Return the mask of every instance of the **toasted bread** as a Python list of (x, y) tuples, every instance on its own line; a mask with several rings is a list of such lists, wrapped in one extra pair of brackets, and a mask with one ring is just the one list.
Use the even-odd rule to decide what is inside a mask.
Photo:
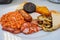
[(60, 12), (59, 12), (52, 10), (53, 11), (49, 11), (51, 12), (52, 20), (52, 27), (50, 28), (45, 28), (43, 25), (43, 30), (45, 31), (49, 31), (50, 32), (55, 30), (59, 28), (60, 28)]
[(51, 11), (52, 19), (53, 27), (51, 28), (56, 29), (60, 27), (60, 12), (55, 11)]
[(16, 8), (18, 10), (23, 9), (24, 4), (28, 3), (26, 2), (25, 2), (21, 4)]

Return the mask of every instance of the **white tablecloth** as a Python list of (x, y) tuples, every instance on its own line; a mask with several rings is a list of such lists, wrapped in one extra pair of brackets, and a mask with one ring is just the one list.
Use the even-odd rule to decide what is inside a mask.
[(4, 32), (4, 40), (23, 40), (21, 38), (14, 35), (8, 32)]

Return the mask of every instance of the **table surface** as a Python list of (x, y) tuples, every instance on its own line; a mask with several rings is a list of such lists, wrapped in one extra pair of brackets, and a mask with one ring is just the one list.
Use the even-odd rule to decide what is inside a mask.
[[(52, 10), (56, 10), (60, 12), (60, 4), (56, 4), (49, 2), (46, 0), (13, 0), (13, 2), (9, 4), (5, 4), (1, 5), (0, 3), (0, 11), (1, 11), (6, 8), (16, 5), (20, 5), (19, 4), (26, 1), (35, 3), (36, 4), (46, 6), (51, 10), (54, 9)], [(0, 40), (4, 40), (3, 33), (1, 29), (0, 30)]]

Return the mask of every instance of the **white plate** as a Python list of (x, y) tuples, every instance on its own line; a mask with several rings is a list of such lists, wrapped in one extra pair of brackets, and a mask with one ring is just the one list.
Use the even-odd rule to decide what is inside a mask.
[[(39, 39), (43, 40), (40, 38), (46, 39), (44, 40), (48, 40), (46, 38), (50, 39), (48, 38), (52, 39), (51, 38), (53, 39), (54, 38), (56, 40), (54, 37), (56, 36), (57, 40), (59, 38), (60, 39), (59, 36), (60, 38), (59, 32), (60, 34), (60, 29), (58, 30), (57, 30), (53, 32), (49, 32), (39, 31), (39, 32), (27, 35), (21, 33), (19, 34), (15, 34), (18, 36), (23, 38), (21, 39), (28, 40), (41, 40)], [(18, 5), (14, 6), (13, 6), (3, 10), (3, 11), (0, 12), (0, 16), (4, 15), (6, 13), (11, 11), (15, 11)], [(30, 15), (34, 18), (35, 18), (40, 14), (34, 13), (33, 13)], [(50, 37), (50, 36), (51, 36), (52, 37)], [(58, 37), (58, 38), (57, 38), (57, 37)]]

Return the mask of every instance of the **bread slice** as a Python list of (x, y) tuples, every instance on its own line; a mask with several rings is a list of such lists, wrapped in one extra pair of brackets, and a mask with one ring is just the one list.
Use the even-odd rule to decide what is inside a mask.
[(59, 28), (60, 28), (60, 12), (59, 12), (52, 10), (53, 11), (49, 11), (51, 12), (52, 20), (52, 27), (50, 28), (45, 28), (43, 25), (43, 30), (46, 31), (50, 32), (55, 30)]
[(56, 29), (60, 27), (60, 13), (56, 11), (51, 11), (52, 19), (52, 25), (53, 25), (52, 29)]
[(25, 2), (21, 4), (15, 9), (18, 10), (23, 9), (24, 4), (28, 3), (26, 2)]

